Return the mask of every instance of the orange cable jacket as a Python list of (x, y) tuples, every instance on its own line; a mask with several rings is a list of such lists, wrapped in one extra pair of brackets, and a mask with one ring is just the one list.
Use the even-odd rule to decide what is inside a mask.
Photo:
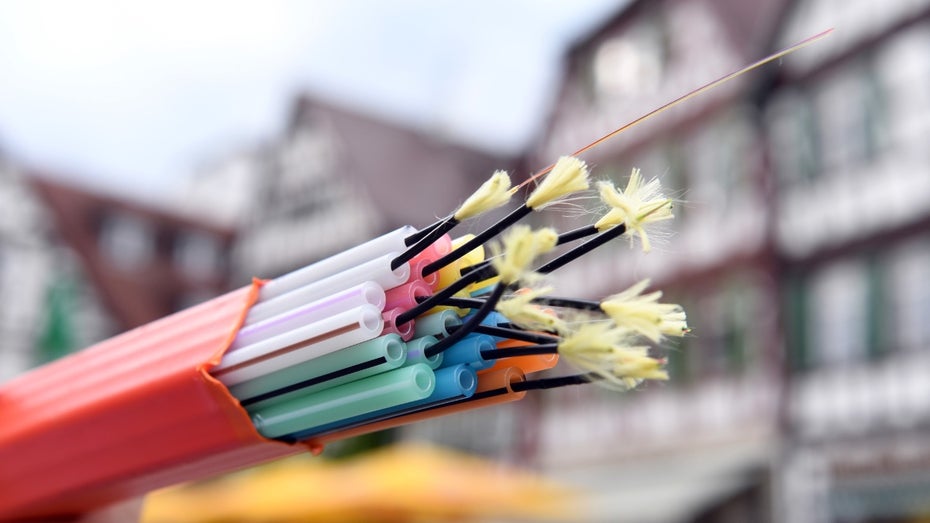
[(222, 384), (207, 373), (217, 364), (243, 322), (249, 307), (256, 301), (261, 281), (254, 284), (120, 335), (28, 373), (0, 386), (0, 521), (81, 514), (120, 500), (176, 483), (203, 478), (298, 452), (306, 449), (268, 440), (257, 434), (247, 414)]
[[(556, 366), (559, 360), (559, 356), (556, 352), (551, 354), (545, 354), (520, 356), (509, 358), (502, 358), (496, 361), (494, 365), (489, 369), (479, 372), (479, 375), (484, 372), (488, 372), (511, 366), (516, 366), (522, 369), (525, 375), (551, 369)], [(523, 341), (509, 339), (497, 343), (497, 349), (521, 347), (533, 344)]]

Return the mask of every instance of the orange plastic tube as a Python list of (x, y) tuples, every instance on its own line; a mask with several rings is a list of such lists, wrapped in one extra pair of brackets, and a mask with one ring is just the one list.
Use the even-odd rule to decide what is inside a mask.
[[(507, 367), (479, 374), (479, 381), (474, 397), (480, 398), (398, 417), (359, 427), (324, 435), (308, 440), (308, 443), (320, 446), (330, 442), (392, 428), (432, 418), (498, 404), (520, 400), (526, 395), (526, 391), (514, 392), (510, 386), (514, 383), (524, 381), (524, 375), (521, 369), (517, 367)], [(481, 397), (484, 392), (488, 397)]]
[(222, 384), (208, 374), (220, 360), (258, 294), (259, 282), (247, 287), (115, 337), (90, 348), (37, 369), (0, 386), (0, 521), (69, 516), (88, 512), (111, 503), (175, 483), (199, 479), (305, 450), (303, 446), (293, 446), (265, 439), (256, 432), (248, 416)]
[[(525, 375), (553, 368), (558, 363), (559, 357), (557, 353), (550, 354), (532, 355), (498, 359), (492, 367), (483, 371), (479, 371), (479, 377), (483, 373), (495, 371), (510, 366), (516, 366), (522, 369)], [(524, 341), (514, 340), (503, 340), (496, 345), (500, 349), (527, 346), (533, 344)]]

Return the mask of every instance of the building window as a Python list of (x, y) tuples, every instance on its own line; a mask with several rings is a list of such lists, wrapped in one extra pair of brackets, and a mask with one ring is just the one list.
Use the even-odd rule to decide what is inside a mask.
[(660, 87), (668, 60), (669, 44), (661, 18), (656, 16), (638, 21), (620, 35), (608, 39), (601, 43), (593, 57), (592, 70), (594, 94), (597, 99), (613, 100), (646, 95), (653, 93)]
[(809, 291), (806, 279), (799, 275), (793, 275), (786, 278), (784, 286), (784, 297), (783, 319), (786, 332), (785, 338), (787, 345), (787, 355), (790, 367), (794, 371), (802, 371), (810, 367), (811, 361), (808, 345), (809, 303)]
[(895, 349), (906, 351), (917, 350), (925, 350), (930, 347), (930, 240), (923, 238), (899, 246), (889, 253), (889, 260), (887, 274), (888, 289), (887, 310), (888, 339)]
[(869, 330), (869, 313), (868, 308), (869, 288), (867, 267), (855, 260), (843, 260), (832, 264), (818, 271), (812, 276), (809, 315), (808, 345), (815, 351), (813, 359), (820, 365), (842, 365), (861, 361), (868, 354)]
[(815, 179), (820, 173), (822, 169), (822, 156), (821, 133), (816, 107), (810, 98), (802, 97), (799, 101), (795, 132), (794, 146), (796, 169), (802, 179), (808, 181)]
[(849, 66), (835, 74), (821, 85), (818, 94), (818, 102), (822, 111), (824, 146), (827, 167), (838, 174), (866, 163), (874, 161), (888, 142), (888, 106), (885, 86), (872, 60), (867, 59), (857, 64)]
[(111, 214), (103, 217), (99, 239), (100, 246), (106, 257), (117, 267), (124, 270), (137, 269), (150, 261), (156, 253), (156, 245), (153, 228), (149, 223), (135, 216), (124, 214)]
[(816, 108), (809, 94), (799, 91), (789, 91), (778, 97), (769, 108), (768, 117), (770, 132), (770, 148), (780, 183), (789, 187), (798, 183), (809, 182), (815, 179), (822, 170), (821, 150), (821, 130)]
[(759, 322), (763, 316), (760, 312), (759, 288), (746, 278), (739, 276), (725, 282), (715, 291), (706, 295), (692, 307), (688, 308), (689, 324), (695, 331), (695, 336), (689, 343), (688, 353), (693, 358), (680, 364), (687, 366), (687, 372), (706, 377), (721, 375), (732, 375), (744, 372), (751, 364), (752, 355), (760, 350), (759, 345), (750, 333), (764, 331)]
[(887, 330), (889, 323), (887, 315), (889, 299), (887, 282), (888, 278), (886, 262), (879, 256), (871, 256), (866, 261), (867, 294), (866, 301), (866, 332), (867, 340), (866, 353), (869, 358), (875, 359), (890, 351), (889, 334)]
[(862, 120), (862, 132), (861, 136), (863, 161), (875, 161), (889, 141), (889, 122), (888, 113), (889, 109), (886, 90), (875, 66), (871, 63), (860, 72), (859, 77), (862, 84), (861, 94)]
[(667, 351), (668, 365), (669, 372), (672, 383), (682, 385), (686, 385), (691, 383), (693, 378), (693, 372), (692, 353), (695, 349), (691, 346), (690, 339), (686, 338), (682, 338), (676, 345)]
[(219, 240), (215, 237), (206, 233), (193, 231), (179, 234), (175, 241), (173, 255), (175, 262), (184, 274), (197, 279), (215, 277), (222, 269), (223, 258)]
[(734, 283), (727, 288), (725, 296), (725, 307), (723, 311), (723, 339), (725, 351), (727, 370), (731, 373), (742, 373), (749, 365), (749, 355), (755, 352), (757, 345), (750, 346), (751, 340), (749, 334), (750, 324), (757, 315), (753, 314), (755, 307), (755, 290), (750, 286), (744, 286)]

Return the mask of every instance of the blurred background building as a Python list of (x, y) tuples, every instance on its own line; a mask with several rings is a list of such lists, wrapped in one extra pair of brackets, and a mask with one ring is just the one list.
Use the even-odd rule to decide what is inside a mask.
[[(836, 35), (773, 68), (678, 108), (589, 155), (599, 171), (621, 176), (636, 165), (683, 197), (668, 245), (647, 256), (618, 244), (569, 268), (577, 273), (576, 286), (622, 288), (647, 275), (674, 300), (685, 304), (696, 335), (670, 351), (670, 385), (618, 398), (590, 389), (544, 396), (538, 457), (545, 467), (603, 488), (607, 521), (759, 521), (913, 521), (928, 517), (930, 494), (927, 435), (930, 373), (927, 354), (930, 181), (924, 136), (930, 118), (930, 5), (926, 2), (873, 3), (803, 0), (795, 2), (635, 2), (569, 53), (566, 79), (536, 165), (656, 106), (708, 78), (705, 67), (725, 71), (835, 25)], [(601, 274), (604, 280), (593, 282), (585, 274)]]
[[(184, 209), (199, 209), (206, 220), (221, 220), (238, 228), (239, 234), (232, 257), (234, 279), (245, 284), (252, 276), (273, 277), (325, 257), (406, 224), (432, 222), (438, 209), (453, 209), (461, 198), (474, 190), (494, 168), (508, 168), (512, 161), (498, 154), (488, 153), (435, 135), (411, 125), (349, 109), (332, 102), (305, 95), (297, 98), (288, 116), (288, 124), (283, 134), (251, 150), (233, 152), (195, 175), (183, 192)], [(427, 196), (430, 206), (409, 206), (410, 190)]]
[[(678, 106), (586, 155), (597, 176), (622, 180), (637, 166), (681, 200), (674, 221), (650, 254), (620, 241), (559, 271), (560, 285), (594, 298), (619, 291), (645, 276), (687, 310), (695, 334), (669, 348), (670, 383), (622, 395), (581, 387), (531, 395), (519, 403), (414, 425), (398, 432), (397, 438), (426, 439), (538, 468), (593, 492), (592, 507), (598, 520), (644, 522), (713, 521), (886, 522), (927, 520), (930, 516), (930, 163), (925, 142), (930, 125), (930, 1), (920, 0), (878, 2), (827, 0), (638, 0), (623, 4), (565, 51), (561, 81), (544, 128), (522, 155), (488, 152), (421, 127), (312, 94), (296, 95), (280, 134), (216, 157), (186, 183), (172, 210), (51, 181), (0, 155), (0, 294), (15, 292), (18, 304), (0, 303), (0, 378), (244, 283), (252, 276), (273, 277), (403, 224), (425, 224), (454, 206), (497, 167), (531, 171), (713, 78), (827, 28), (836, 27), (836, 34), (782, 61)], [(407, 206), (408, 186), (431, 205)], [(570, 228), (578, 218), (558, 217), (554, 225)]]

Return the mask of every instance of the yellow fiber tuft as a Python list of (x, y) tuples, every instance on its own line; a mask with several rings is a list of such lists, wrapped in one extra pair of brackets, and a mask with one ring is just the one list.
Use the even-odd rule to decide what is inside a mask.
[(658, 301), (662, 297), (662, 292), (658, 291), (647, 294), (642, 294), (649, 284), (650, 280), (646, 279), (632, 286), (623, 292), (610, 296), (601, 303), (601, 308), (619, 326), (630, 329), (654, 342), (659, 342), (665, 336), (682, 336), (689, 332), (686, 320), (686, 313), (679, 305), (662, 303)]
[(562, 333), (568, 329), (565, 323), (558, 316), (531, 302), (536, 298), (552, 291), (550, 287), (523, 291), (511, 297), (500, 300), (496, 306), (496, 310), (502, 314), (512, 323), (524, 329), (534, 331), (546, 331)]
[(633, 337), (630, 331), (607, 322), (584, 323), (572, 334), (564, 338), (558, 347), (558, 352), (570, 364), (586, 372), (594, 374), (603, 379), (594, 382), (604, 387), (619, 390), (629, 390), (645, 379), (668, 380), (668, 374), (662, 367), (663, 361), (649, 356), (647, 347), (633, 346), (628, 343)]
[(511, 189), (511, 179), (506, 171), (498, 170), (473, 193), (458, 209), (454, 214), (454, 218), (460, 221), (478, 215), (506, 204), (510, 199), (513, 193)]
[(559, 198), (578, 191), (589, 189), (588, 170), (584, 161), (574, 157), (566, 156), (560, 158), (549, 173), (527, 199), (526, 204), (529, 208), (537, 210), (548, 204), (552, 203)]
[(639, 169), (633, 169), (625, 191), (620, 191), (610, 182), (598, 182), (598, 188), (602, 200), (610, 206), (611, 210), (596, 223), (594, 227), (602, 231), (624, 223), (631, 238), (636, 234), (640, 237), (644, 252), (648, 252), (652, 248), (644, 227), (650, 223), (674, 218), (671, 211), (672, 201), (661, 194), (661, 187), (658, 180), (654, 179), (644, 184), (641, 177)]
[(534, 275), (529, 267), (538, 256), (551, 250), (557, 245), (558, 235), (554, 229), (544, 228), (534, 232), (527, 225), (517, 225), (506, 231), (502, 239), (503, 248), (496, 244), (491, 245), (494, 256), (491, 262), (504, 284), (509, 285), (521, 280), (533, 279)]

